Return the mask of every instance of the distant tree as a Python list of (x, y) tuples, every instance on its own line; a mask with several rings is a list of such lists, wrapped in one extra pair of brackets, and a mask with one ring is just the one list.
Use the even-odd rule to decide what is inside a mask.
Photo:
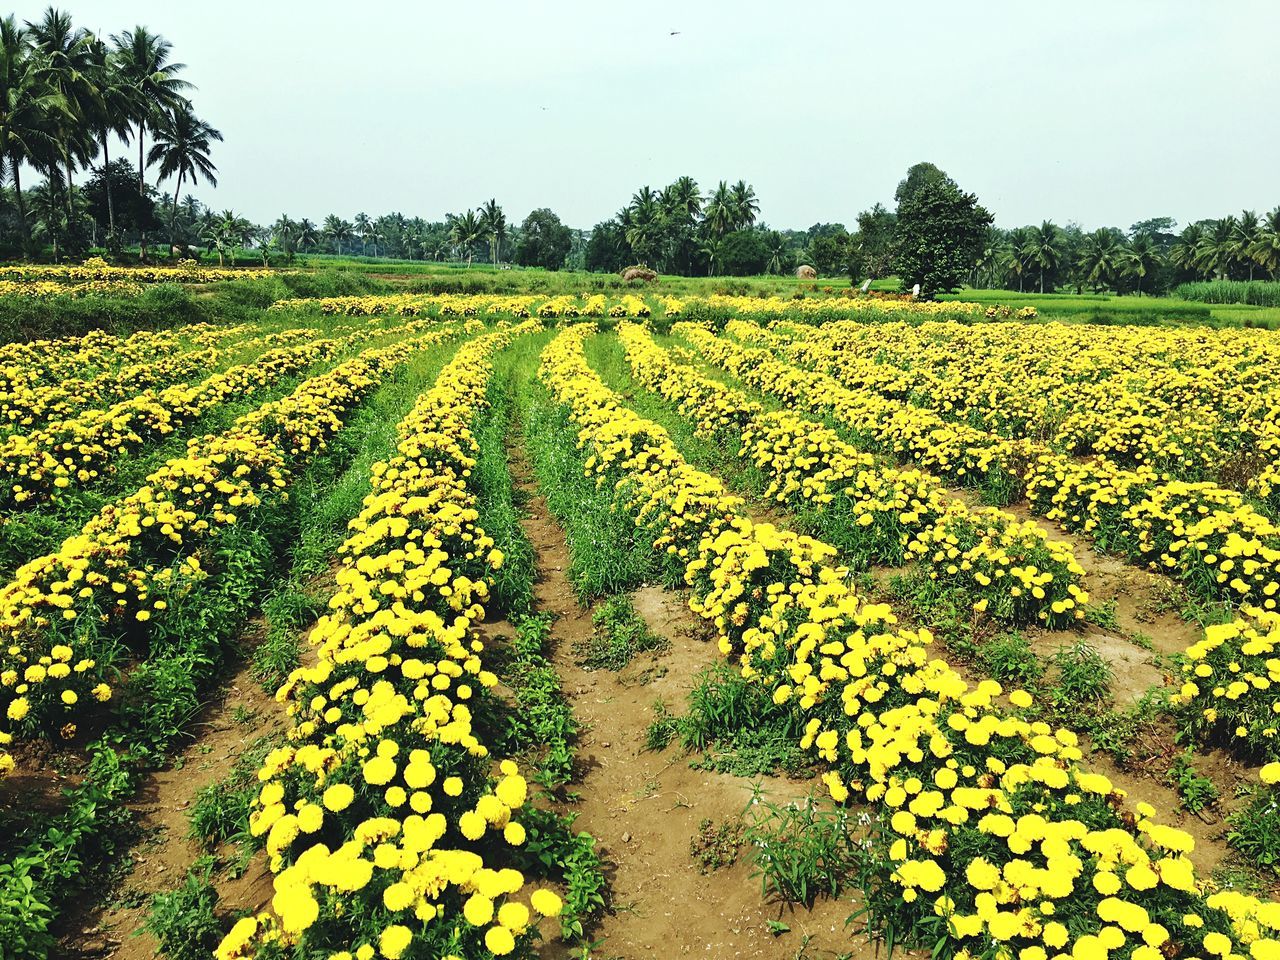
[(631, 251), (626, 239), (626, 232), (616, 219), (610, 219), (595, 225), (587, 242), (585, 254), (585, 269), (594, 272), (616, 273), (631, 263)]
[(899, 207), (906, 201), (913, 197), (918, 191), (928, 184), (936, 184), (944, 182), (952, 182), (946, 174), (934, 164), (927, 162), (921, 162), (910, 167), (905, 178), (898, 185), (895, 191), (895, 201)]
[(639, 263), (646, 265), (654, 264), (661, 250), (663, 235), (661, 196), (646, 184), (634, 194), (628, 209), (626, 224), (627, 241)]
[(757, 230), (747, 229), (740, 229), (727, 234), (721, 243), (720, 258), (723, 274), (731, 276), (752, 276), (765, 273), (771, 256), (771, 251), (763, 233)]
[(1248, 266), (1248, 280), (1253, 280), (1257, 262), (1251, 252), (1261, 235), (1262, 229), (1261, 221), (1256, 212), (1245, 210), (1233, 227), (1230, 240), (1231, 251), (1234, 262)]
[(353, 227), (351, 223), (331, 213), (325, 219), (322, 232), (325, 238), (335, 245), (336, 253), (341, 256), (343, 242), (350, 240), (353, 235)]
[(145, 194), (136, 191), (136, 173), (129, 160), (118, 158), (96, 169), (82, 188), (88, 204), (88, 214), (97, 223), (105, 228), (110, 238), (113, 219), (116, 230), (122, 233), (139, 233), (155, 231), (161, 227), (152, 190), (149, 186)]
[(858, 243), (860, 248), (866, 276), (873, 278), (887, 276), (893, 272), (892, 250), (897, 216), (877, 202), (872, 208), (859, 214), (857, 220)]
[(516, 249), (516, 261), (523, 266), (535, 266), (558, 271), (563, 265), (573, 243), (570, 229), (563, 224), (558, 216), (548, 208), (536, 208), (526, 217), (521, 226), (521, 237)]
[(716, 239), (721, 239), (736, 227), (737, 217), (733, 194), (726, 182), (722, 180), (705, 204), (703, 218), (703, 226), (707, 235)]
[(450, 225), (449, 236), (460, 258), (465, 255), (468, 269), (472, 263), (475, 246), (484, 236), (484, 229), (475, 211), (469, 209), (460, 215), (450, 215), (447, 219)]
[(493, 198), (481, 205), (479, 215), (481, 226), (488, 238), (490, 251), (490, 262), (496, 265), (500, 262), (501, 244), (507, 234), (507, 223), (504, 211), (497, 203), (496, 198)]
[(1156, 250), (1161, 254), (1167, 254), (1177, 239), (1176, 229), (1176, 220), (1171, 217), (1164, 216), (1139, 221), (1131, 225), (1128, 232), (1128, 238), (1132, 241), (1144, 236), (1151, 240)]
[(898, 207), (895, 232), (894, 257), (904, 289), (919, 282), (922, 294), (928, 296), (957, 289), (976, 262), (985, 229), (992, 223), (992, 215), (978, 203), (976, 195), (964, 192), (948, 177), (922, 176), (917, 187), (911, 185), (913, 167), (900, 189), (904, 196)]
[(1280, 279), (1280, 206), (1278, 206), (1263, 218), (1258, 238), (1249, 251), (1250, 257), (1275, 279)]
[(786, 237), (780, 232), (775, 230), (767, 230), (763, 234), (769, 256), (766, 267), (766, 272), (779, 275), (790, 271), (793, 265), (793, 258), (788, 245)]
[(1120, 256), (1120, 266), (1123, 273), (1136, 281), (1136, 292), (1141, 295), (1143, 282), (1146, 278), (1154, 276), (1163, 262), (1155, 241), (1149, 233), (1144, 232), (1138, 234), (1122, 252)]
[(730, 190), (730, 194), (733, 213), (733, 223), (736, 230), (743, 230), (754, 225), (759, 214), (760, 206), (753, 187), (740, 179)]
[(808, 249), (810, 263), (819, 274), (825, 276), (833, 276), (842, 275), (848, 271), (849, 251), (851, 240), (850, 235), (843, 230), (838, 233), (831, 233), (817, 236), (811, 242)]
[(1028, 235), (1020, 252), (1034, 268), (1038, 270), (1039, 282), (1039, 291), (1042, 295), (1045, 291), (1045, 277), (1047, 272), (1052, 276), (1057, 270), (1062, 257), (1061, 230), (1050, 221), (1044, 221), (1040, 227), (1028, 228)]
[(1110, 228), (1101, 228), (1087, 235), (1082, 246), (1079, 265), (1084, 281), (1096, 291), (1116, 288), (1123, 269), (1125, 255), (1124, 238), (1118, 229)]

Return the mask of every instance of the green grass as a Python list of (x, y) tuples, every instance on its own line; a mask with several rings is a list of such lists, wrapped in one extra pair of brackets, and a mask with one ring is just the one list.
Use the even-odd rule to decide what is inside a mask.
[(1280, 327), (1280, 306), (1259, 306), (1242, 303), (1213, 304), (1172, 297), (1080, 293), (1046, 293), (964, 288), (956, 293), (940, 295), (939, 300), (962, 301), (1005, 306), (1015, 310), (1028, 306), (1035, 307), (1041, 319), (1088, 323), (1197, 324), (1212, 326), (1257, 326), (1271, 328)]

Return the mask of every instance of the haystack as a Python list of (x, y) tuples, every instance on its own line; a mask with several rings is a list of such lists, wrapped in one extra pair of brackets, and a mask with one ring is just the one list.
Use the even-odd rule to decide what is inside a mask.
[(641, 266), (633, 266), (625, 268), (621, 272), (621, 278), (625, 281), (641, 280), (647, 282), (651, 282), (657, 279), (657, 273), (653, 270), (649, 268)]
[(809, 280), (817, 279), (817, 271), (811, 266), (802, 264), (796, 268), (795, 275), (798, 279)]

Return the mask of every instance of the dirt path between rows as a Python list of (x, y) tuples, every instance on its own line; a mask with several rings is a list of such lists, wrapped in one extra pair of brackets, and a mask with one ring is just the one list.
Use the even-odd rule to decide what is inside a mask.
[[(572, 648), (592, 634), (591, 611), (580, 606), (567, 573), (570, 557), (565, 535), (536, 488), (529, 465), (518, 442), (510, 451), (513, 482), (528, 498), (523, 527), (536, 553), (535, 597), (539, 610), (554, 615), (550, 655), (582, 731), (577, 746), (580, 781), (570, 786), (582, 799), (566, 808), (579, 816), (574, 826), (594, 835), (610, 870), (611, 910), (592, 934), (598, 958), (634, 958), (692, 956), (762, 958), (872, 957), (877, 950), (844, 921), (858, 906), (852, 898), (819, 900), (812, 910), (765, 900), (745, 848), (737, 863), (703, 876), (691, 855), (690, 844), (704, 818), (717, 823), (742, 814), (751, 800), (754, 781), (693, 769), (677, 745), (658, 753), (645, 750), (645, 736), (658, 699), (679, 713), (698, 673), (720, 655), (680, 594), (647, 585), (632, 593), (633, 603), (652, 631), (670, 641), (664, 651), (639, 657), (621, 672), (585, 670), (576, 663)], [(763, 778), (763, 790), (775, 801), (799, 800), (823, 789), (816, 782)], [(768, 921), (783, 921), (791, 931), (776, 937), (769, 932)], [(565, 956), (563, 943), (546, 944), (543, 957)]]
[[(190, 809), (199, 791), (227, 779), (240, 756), (264, 736), (281, 732), (288, 726), (282, 708), (253, 675), (251, 662), (245, 657), (223, 686), (219, 700), (208, 705), (193, 729), (194, 739), (165, 769), (149, 774), (128, 806), (134, 815), (139, 840), (122, 856), (120, 873), (114, 888), (93, 891), (76, 909), (69, 910), (59, 924), (64, 927), (59, 957), (122, 960), (153, 960), (159, 944), (144, 928), (152, 894), (171, 891), (182, 884), (188, 872), (206, 851), (190, 835)], [(252, 857), (243, 873), (233, 878), (217, 868), (212, 879), (219, 894), (218, 913), (264, 909), (273, 895), (272, 879), (262, 852)], [(259, 618), (247, 629), (250, 637), (266, 628)], [(237, 855), (233, 847), (212, 852), (229, 859)]]

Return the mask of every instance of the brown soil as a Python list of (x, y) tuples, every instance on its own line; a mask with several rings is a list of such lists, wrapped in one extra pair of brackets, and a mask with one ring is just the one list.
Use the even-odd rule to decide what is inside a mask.
[[(240, 755), (262, 737), (284, 729), (283, 710), (252, 675), (249, 662), (243, 662), (226, 683), (220, 700), (208, 706), (194, 729), (198, 731), (197, 739), (181, 752), (167, 768), (148, 776), (129, 806), (135, 816), (139, 839), (121, 861), (126, 869), (115, 887), (91, 898), (62, 917), (61, 957), (124, 960), (152, 960), (158, 945), (143, 927), (152, 893), (171, 891), (181, 884), (204, 850), (190, 836), (189, 807), (202, 789), (227, 778)], [(254, 856), (243, 875), (232, 880), (222, 871), (215, 872), (214, 884), (219, 894), (219, 913), (227, 915), (239, 909), (256, 910), (265, 907), (273, 895), (272, 880), (263, 855)], [(232, 859), (235, 849), (214, 851)], [(264, 624), (256, 622), (249, 631), (260, 631)]]
[[(572, 648), (592, 634), (591, 612), (579, 605), (567, 574), (569, 554), (564, 534), (535, 489), (527, 462), (518, 448), (512, 450), (512, 471), (517, 487), (530, 496), (523, 527), (537, 554), (536, 598), (539, 609), (554, 615), (551, 657), (582, 730), (577, 746), (581, 780), (570, 787), (582, 798), (569, 809), (579, 817), (574, 825), (594, 835), (609, 869), (611, 909), (591, 935), (601, 957), (700, 956), (770, 958), (872, 956), (876, 949), (844, 922), (857, 907), (855, 899), (819, 900), (812, 909), (766, 901), (745, 850), (736, 863), (702, 876), (689, 848), (704, 818), (718, 823), (742, 815), (751, 801), (753, 781), (694, 769), (676, 746), (656, 754), (645, 749), (645, 736), (658, 699), (679, 711), (699, 672), (720, 656), (679, 594), (648, 585), (632, 593), (634, 605), (652, 631), (670, 641), (665, 650), (640, 657), (621, 672), (585, 670), (575, 662)], [(823, 789), (810, 782), (763, 777), (762, 790), (778, 803), (799, 800)], [(544, 957), (566, 956), (564, 943), (546, 943)], [(782, 921), (791, 931), (774, 938), (767, 922)]]

